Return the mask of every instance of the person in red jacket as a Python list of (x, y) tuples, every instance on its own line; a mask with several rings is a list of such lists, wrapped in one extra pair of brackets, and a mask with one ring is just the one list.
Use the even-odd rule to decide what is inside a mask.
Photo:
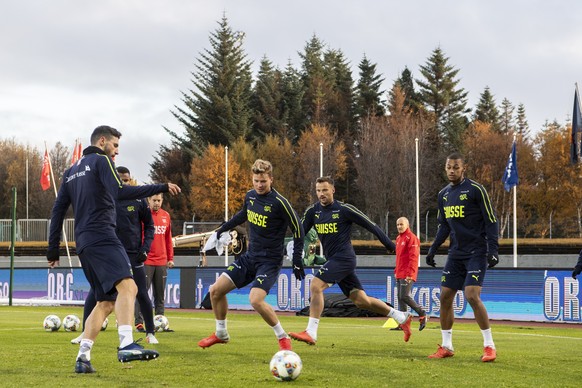
[(420, 255), (420, 242), (418, 238), (409, 228), (409, 220), (405, 217), (400, 217), (397, 221), (397, 227), (399, 234), (396, 240), (396, 259), (395, 276), (397, 285), (398, 305), (400, 311), (407, 311), (408, 306), (418, 314), (420, 323), (419, 332), (425, 328), (428, 317), (420, 305), (415, 302), (411, 295), (411, 290), (414, 283), (417, 279), (419, 255)]
[[(154, 237), (152, 244), (145, 263), (146, 281), (146, 285), (148, 289), (153, 285), (153, 293), (154, 311), (155, 315), (164, 315), (165, 310), (164, 306), (167, 275), (167, 269), (175, 267), (173, 259), (174, 255), (172, 240), (171, 225), (171, 219), (169, 213), (162, 209), (163, 197), (160, 193), (149, 198), (149, 204), (155, 228)], [(139, 332), (143, 330), (143, 321), (138, 311), (136, 309), (136, 328)]]

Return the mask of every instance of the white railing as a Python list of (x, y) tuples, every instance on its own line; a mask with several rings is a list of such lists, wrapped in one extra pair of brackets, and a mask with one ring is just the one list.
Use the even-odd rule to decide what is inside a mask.
[[(48, 241), (48, 236), (50, 228), (50, 219), (18, 219), (16, 226), (16, 241)], [(0, 219), (0, 242), (11, 242), (11, 236), (12, 220), (8, 219)], [(70, 218), (71, 219), (65, 219), (64, 226), (68, 241), (74, 241), (74, 219)]]

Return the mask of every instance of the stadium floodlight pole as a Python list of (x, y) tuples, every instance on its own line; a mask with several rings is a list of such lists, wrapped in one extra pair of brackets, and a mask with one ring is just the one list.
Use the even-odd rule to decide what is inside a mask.
[[(420, 220), (419, 197), (419, 139), (415, 137), (415, 155), (416, 155), (415, 159), (416, 167), (415, 165), (416, 171), (416, 234), (420, 240)], [(420, 254), (418, 260), (418, 265), (421, 266)]]
[[(517, 200), (517, 184), (513, 188), (513, 267), (517, 269), (517, 204), (516, 206)], [(516, 132), (514, 132), (514, 144), (516, 141)], [(517, 164), (517, 160), (513, 162)]]
[[(69, 263), (69, 267), (71, 271), (71, 273), (73, 272), (72, 267), (71, 257), (69, 247), (68, 241), (65, 228), (65, 224), (63, 224), (62, 229), (63, 239), (65, 243), (66, 251)], [(47, 151), (47, 156), (49, 164), (49, 169), (55, 196), (55, 199), (58, 195), (57, 188), (55, 182), (55, 180), (50, 155)], [(48, 150), (48, 148), (45, 140), (45, 150)]]
[[(29, 213), (29, 162), (29, 156), (28, 147), (27, 145), (26, 167), (25, 172), (26, 172), (25, 176), (26, 182), (25, 181), (26, 197), (26, 214), (27, 224), (28, 226)], [(27, 228), (27, 238), (28, 236), (28, 227)]]
[(320, 177), (324, 176), (323, 175), (323, 144), (321, 141), (320, 146)]
[[(320, 142), (320, 172), (319, 176), (322, 177), (323, 177), (323, 142)], [(323, 247), (321, 241), (319, 243), (320, 255), (324, 256), (323, 255)], [(349, 181), (348, 184), (349, 186)], [(306, 232), (307, 234), (307, 231)]]
[[(228, 146), (225, 146), (225, 212), (224, 221), (226, 222), (228, 219)], [(228, 266), (228, 246), (225, 250), (225, 267)]]
[(11, 225), (12, 223), (11, 232), (10, 260), (10, 272), (9, 295), (9, 306), (12, 306), (13, 286), (14, 262), (15, 245), (16, 237), (16, 217), (17, 195), (17, 191), (16, 187), (12, 187), (12, 218)]

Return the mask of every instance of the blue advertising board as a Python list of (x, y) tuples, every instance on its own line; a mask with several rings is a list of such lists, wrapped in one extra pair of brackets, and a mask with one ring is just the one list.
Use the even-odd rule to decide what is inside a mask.
[[(581, 322), (581, 299), (579, 281), (571, 278), (569, 271), (562, 271), (501, 269), (487, 271), (481, 296), (491, 319), (502, 320), (551, 322)], [(306, 279), (302, 282), (297, 281), (288, 267), (281, 271), (277, 282), (267, 297), (267, 301), (278, 311), (297, 311), (309, 305), (309, 284), (313, 278), (315, 269), (311, 268), (306, 269)], [(380, 299), (398, 307), (394, 272), (392, 268), (359, 268), (357, 273), (368, 295)], [(440, 316), (440, 278), (443, 271), (436, 269), (422, 269), (412, 289), (413, 298), (432, 316)], [(198, 268), (196, 272), (196, 306), (200, 305), (210, 286), (224, 269), (221, 268)], [(229, 309), (252, 309), (248, 300), (249, 288), (238, 289), (228, 294)], [(454, 302), (455, 316), (461, 318), (474, 318), (474, 314), (463, 292), (458, 292)], [(328, 289), (325, 293), (341, 293), (339, 287), (335, 285)]]
[[(13, 299), (28, 300), (32, 303), (36, 300), (41, 301), (68, 304), (82, 304), (90, 288), (81, 268), (61, 268), (51, 269), (14, 269)], [(172, 308), (178, 308), (180, 297), (179, 270), (169, 270), (166, 288), (166, 306)], [(10, 269), (0, 269), (0, 300), (4, 303), (8, 300)]]
[[(496, 269), (487, 272), (481, 296), (491, 319), (502, 320), (551, 322), (582, 322), (581, 311), (582, 306), (579, 281), (570, 277), (570, 272), (562, 270), (510, 269)], [(56, 303), (82, 303), (90, 289), (81, 269), (58, 268), (54, 269), (16, 269), (14, 273), (13, 299), (52, 301)], [(275, 285), (267, 297), (266, 301), (279, 311), (297, 311), (309, 305), (309, 287), (316, 269), (308, 268), (306, 279), (300, 282), (295, 279), (290, 268), (283, 268)], [(188, 297), (189, 305), (199, 307), (210, 286), (222, 272), (224, 268), (195, 268), (193, 278), (181, 279), (194, 285), (192, 295), (180, 295), (180, 268), (168, 271), (165, 305), (169, 308), (179, 308), (183, 300)], [(368, 295), (398, 306), (393, 268), (361, 268), (356, 271)], [(441, 269), (422, 269), (412, 289), (413, 298), (433, 317), (440, 315), (440, 283)], [(249, 300), (249, 287), (234, 290), (228, 295), (229, 309), (252, 310)], [(474, 318), (473, 312), (463, 293), (458, 292), (454, 302), (455, 315), (460, 318)], [(0, 269), (0, 301), (5, 304), (8, 299), (10, 269)], [(325, 293), (341, 293), (338, 286), (334, 285)]]

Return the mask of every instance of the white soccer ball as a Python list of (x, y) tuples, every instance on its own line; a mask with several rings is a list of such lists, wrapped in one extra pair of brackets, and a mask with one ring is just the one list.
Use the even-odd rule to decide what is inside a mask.
[(270, 370), (273, 376), (279, 381), (291, 381), (297, 379), (301, 372), (302, 368), (302, 362), (298, 354), (289, 350), (284, 350), (276, 353), (272, 358), (270, 362)]
[(78, 316), (74, 315), (75, 314), (70, 314), (65, 317), (62, 322), (63, 327), (65, 331), (69, 332), (76, 331), (80, 328), (81, 324), (81, 321)]
[(105, 331), (107, 329), (108, 323), (108, 318), (106, 317), (102, 325), (101, 330), (101, 331)]
[(168, 319), (163, 315), (156, 315), (154, 318), (154, 329), (156, 332), (161, 331), (165, 331), (169, 330), (170, 326)]
[(58, 331), (61, 326), (61, 321), (59, 317), (55, 315), (52, 314), (47, 316), (44, 320), (43, 325), (44, 329), (49, 332)]

